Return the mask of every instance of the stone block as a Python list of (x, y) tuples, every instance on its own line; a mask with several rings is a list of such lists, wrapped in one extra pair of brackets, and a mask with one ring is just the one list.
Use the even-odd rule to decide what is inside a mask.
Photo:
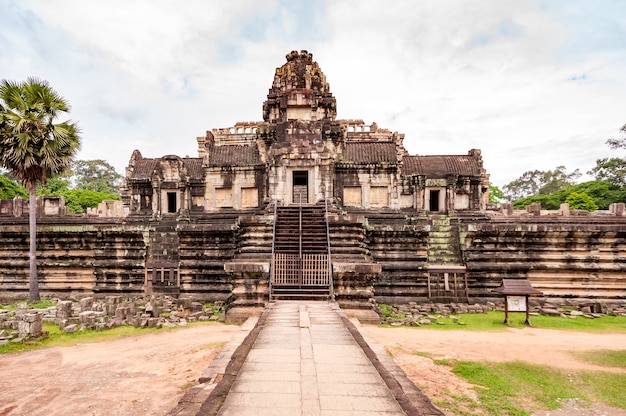
[(27, 313), (22, 316), (23, 321), (31, 323), (37, 321), (37, 320), (41, 321), (42, 317), (42, 316), (37, 313)]
[(20, 337), (26, 337), (31, 334), (30, 333), (30, 323), (23, 321), (18, 321), (17, 325), (17, 329), (19, 333)]
[(39, 336), (43, 333), (42, 322), (43, 321), (40, 320), (30, 323), (30, 330), (29, 328), (30, 335), (35, 336)]
[(114, 314), (116, 319), (120, 320), (121, 321), (126, 320), (130, 317), (131, 313), (131, 308), (127, 306), (120, 306), (122, 307), (117, 307)]
[(68, 325), (64, 327), (63, 331), (67, 333), (74, 333), (78, 331), (78, 325), (76, 324), (71, 324), (73, 325)]
[(544, 315), (553, 316), (560, 316), (561, 314), (561, 312), (559, 310), (551, 308), (544, 307), (539, 310), (540, 314)]
[(541, 214), (541, 204), (539, 203), (535, 203), (527, 206), (526, 209), (527, 213), (528, 213), (533, 216), (540, 216)]
[(513, 205), (510, 203), (501, 203), (500, 206), (501, 211), (504, 216), (512, 216), (513, 214)]
[(94, 301), (94, 298), (92, 297), (88, 297), (80, 300), (80, 304), (81, 312), (88, 311), (92, 309)]
[(72, 316), (72, 302), (70, 301), (60, 301), (57, 305), (57, 309), (56, 316), (61, 319), (68, 318)]
[(626, 205), (625, 203), (612, 203), (614, 204), (610, 204), (609, 209), (610, 213), (617, 216), (623, 216), (624, 214), (625, 209)]

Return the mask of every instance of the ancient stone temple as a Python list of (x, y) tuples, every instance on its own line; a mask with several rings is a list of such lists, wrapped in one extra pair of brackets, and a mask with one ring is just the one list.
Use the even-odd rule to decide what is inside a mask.
[[(266, 274), (272, 269), (274, 277), (295, 264), (301, 265), (303, 254), (313, 255), (323, 270), (309, 270), (313, 274), (335, 273), (339, 286), (335, 288), (340, 302), (370, 302), (373, 285), (381, 276), (381, 265), (372, 258), (371, 248), (364, 245), (363, 227), (371, 213), (378, 216), (390, 213), (415, 216), (421, 213), (448, 214), (455, 212), (484, 212), (488, 199), (488, 179), (479, 150), (471, 150), (464, 155), (428, 156), (409, 155), (403, 145), (404, 135), (358, 120), (336, 120), (337, 104), (325, 76), (309, 52), (293, 52), (287, 55), (287, 62), (277, 70), (263, 107), (263, 121), (236, 123), (233, 127), (214, 129), (198, 139), (198, 158), (166, 157), (148, 160), (135, 150), (128, 166), (124, 200), (131, 218), (149, 218), (159, 224), (176, 224), (178, 235), (183, 228), (180, 221), (190, 224), (218, 216), (236, 222), (242, 233), (257, 236), (253, 239), (240, 241), (232, 259), (225, 259), (226, 270), (244, 280), (250, 280), (250, 274)], [(266, 214), (280, 220), (290, 213), (297, 221), (304, 214), (305, 231), (295, 226), (285, 228), (285, 235), (272, 235), (264, 223), (256, 224)], [(316, 293), (314, 289), (328, 291), (329, 282), (324, 281), (324, 289), (310, 285), (303, 290), (299, 279), (293, 276), (301, 271), (285, 271), (287, 278), (300, 283), (281, 288), (276, 279), (273, 290), (300, 296)], [(280, 251), (285, 239), (296, 234), (304, 241), (305, 247), (286, 254)], [(311, 229), (316, 215), (319, 219), (320, 240), (315, 249), (309, 247), (315, 237)], [(452, 255), (448, 267), (464, 276), (465, 270), (457, 256)], [(256, 305), (263, 301), (269, 289), (255, 288), (252, 303)], [(170, 250), (171, 255), (161, 261), (173, 267), (182, 260), (175, 250)], [(151, 247), (152, 259), (161, 258), (161, 250)], [(326, 236), (325, 217), (328, 221), (329, 240)], [(253, 256), (249, 251), (253, 248), (260, 252)], [(362, 298), (348, 292), (360, 291)], [(258, 279), (269, 283), (268, 275)], [(427, 270), (423, 263), (416, 268)], [(291, 257), (281, 259), (281, 253)], [(245, 214), (257, 217), (239, 217)]]
[[(479, 149), (448, 155), (410, 155), (403, 145), (404, 135), (360, 120), (337, 120), (337, 103), (324, 74), (309, 52), (293, 52), (277, 70), (262, 109), (263, 121), (240, 122), (231, 127), (216, 128), (197, 138), (198, 158), (167, 156), (148, 159), (135, 149), (127, 167), (121, 206), (108, 202), (86, 216), (66, 215), (62, 209), (39, 208), (40, 284), (43, 294), (120, 294), (164, 293), (201, 300), (227, 301), (231, 320), (238, 320), (261, 309), (269, 300), (292, 297), (331, 298), (363, 319), (373, 318), (373, 301), (389, 303), (428, 302), (477, 302), (495, 299), (491, 291), (505, 279), (526, 278), (549, 299), (622, 302), (626, 297), (626, 227), (623, 204), (614, 204), (609, 211), (570, 211), (566, 205), (551, 213), (536, 205), (522, 211), (488, 205), (488, 180)], [(28, 289), (28, 251), (27, 202), (0, 201), (0, 286), (5, 293), (22, 293)]]
[(287, 55), (287, 62), (277, 70), (266, 100), (263, 104), (263, 121), (236, 123), (234, 127), (214, 129), (198, 139), (198, 158), (185, 158), (166, 156), (160, 159), (144, 159), (137, 150), (133, 154), (127, 172), (125, 199), (132, 215), (150, 215), (157, 218), (171, 214), (185, 216), (232, 209), (239, 210), (262, 208), (275, 201), (282, 205), (318, 203), (327, 200), (349, 209), (402, 210), (412, 213), (423, 212), (484, 211), (487, 202), (488, 176), (484, 170), (480, 150), (471, 150), (464, 155), (444, 156), (410, 156), (403, 145), (404, 135), (358, 120), (336, 120), (336, 102), (324, 75), (310, 53), (294, 51)]

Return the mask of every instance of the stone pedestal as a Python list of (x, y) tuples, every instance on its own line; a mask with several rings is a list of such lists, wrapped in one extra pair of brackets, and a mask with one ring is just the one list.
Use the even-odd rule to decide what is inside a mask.
[(231, 301), (226, 312), (226, 322), (231, 323), (243, 323), (251, 316), (259, 316), (265, 308), (269, 293), (269, 270), (270, 266), (269, 262), (232, 262), (225, 264), (225, 271), (233, 276), (233, 289), (231, 297)]
[(371, 263), (337, 263), (333, 262), (333, 279), (335, 298), (337, 303), (348, 317), (359, 319), (363, 323), (377, 324), (381, 322), (379, 316), (374, 309), (374, 294), (373, 287), (374, 283), (381, 273), (383, 267), (379, 264)]

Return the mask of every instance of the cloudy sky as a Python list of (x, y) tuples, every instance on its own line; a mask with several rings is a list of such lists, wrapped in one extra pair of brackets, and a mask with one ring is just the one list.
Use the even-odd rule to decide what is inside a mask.
[(106, 159), (122, 174), (133, 150), (138, 148), (146, 158), (171, 154), (197, 156), (196, 137), (213, 128), (228, 127), (239, 121), (262, 120), (262, 104), (273, 81), (274, 70), (285, 62), (285, 55), (292, 50), (309, 50), (325, 74), (338, 103), (338, 119), (360, 119), (405, 134), (405, 145), (411, 154), (466, 154), (469, 149), (480, 148), (493, 183), (501, 187), (530, 169), (548, 170), (564, 164), (569, 172), (577, 168), (584, 172), (595, 166), (595, 159), (616, 154), (605, 145), (606, 138), (621, 137), (619, 130), (626, 122), (626, 1), (616, 0), (476, 0), (382, 1), (352, 0), (97, 0), (0, 0), (0, 78), (23, 80), (32, 75), (49, 81), (72, 105), (71, 118), (81, 124), (83, 143), (79, 159)]

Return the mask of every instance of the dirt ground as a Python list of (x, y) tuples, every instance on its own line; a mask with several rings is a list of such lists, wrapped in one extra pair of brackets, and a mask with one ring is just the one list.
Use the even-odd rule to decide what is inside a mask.
[(109, 341), (39, 350), (25, 353), (0, 355), (0, 415), (42, 415), (55, 416), (78, 415), (163, 415), (176, 406), (186, 387), (197, 383), (199, 377), (224, 344), (240, 329), (237, 325), (212, 325), (183, 327), (172, 330)]
[[(384, 328), (372, 326), (365, 326), (361, 329), (367, 336), (375, 340), (386, 348), (415, 384), (433, 401), (444, 399), (448, 394), (463, 395), (475, 398), (475, 393), (472, 385), (459, 378), (450, 371), (450, 367), (434, 364), (432, 359), (445, 359), (471, 361), (490, 361), (497, 362), (522, 361), (534, 364), (547, 365), (568, 370), (592, 370), (626, 372), (622, 370), (596, 366), (576, 359), (569, 351), (583, 351), (605, 349), (624, 349), (626, 345), (626, 334), (596, 334), (585, 332), (575, 332), (530, 328), (518, 329), (510, 328), (502, 332), (487, 332), (436, 330), (405, 328)], [(626, 416), (626, 411), (609, 407), (598, 403), (592, 404), (574, 400), (569, 400), (563, 403), (563, 408), (558, 410), (534, 412), (535, 416)], [(415, 354), (416, 351), (432, 358)]]
[[(198, 378), (222, 346), (240, 329), (236, 326), (220, 325), (181, 328), (156, 334), (150, 334), (117, 340), (0, 356), (0, 415), (164, 415), (175, 406), (187, 387), (196, 383)], [(528, 328), (486, 333), (467, 331), (450, 331), (404, 328), (384, 328), (365, 326), (360, 329), (370, 338), (385, 346), (413, 381), (434, 401), (448, 393), (473, 395), (472, 387), (452, 374), (447, 367), (433, 364), (431, 359), (410, 353), (417, 351), (430, 354), (435, 358), (504, 361), (522, 360), (538, 364), (547, 364), (567, 369), (601, 369), (577, 360), (567, 350), (620, 349), (626, 345), (626, 334), (595, 334), (566, 332)], [(568, 401), (564, 410), (538, 413), (537, 416), (578, 415), (626, 416), (626, 411), (599, 405), (588, 409), (576, 401)]]

